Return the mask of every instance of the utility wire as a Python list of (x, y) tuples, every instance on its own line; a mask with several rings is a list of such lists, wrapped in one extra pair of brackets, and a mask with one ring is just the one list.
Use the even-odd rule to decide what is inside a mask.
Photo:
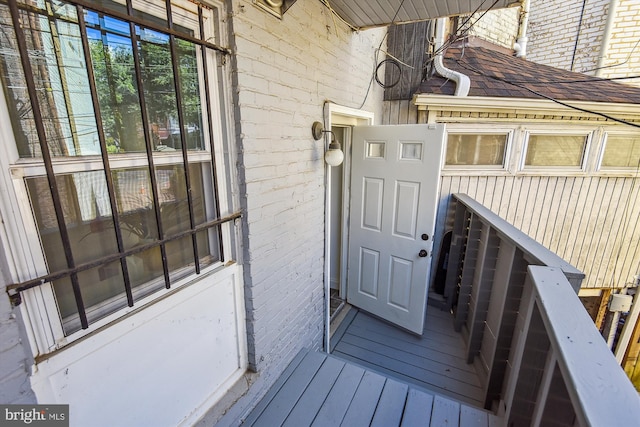
[[(378, 61), (378, 55), (381, 49), (383, 44), (386, 39), (388, 34), (388, 29), (380, 42), (378, 47), (375, 51), (374, 57), (373, 72), (366, 91), (365, 96), (361, 104), (357, 109), (362, 109), (367, 99), (371, 89), (373, 82), (376, 78), (379, 66)], [(394, 22), (403, 6), (405, 0), (402, 0), (400, 4), (396, 10), (394, 15), (391, 21), (391, 25), (394, 25)]]
[(568, 108), (590, 114), (597, 115), (612, 121), (638, 128), (640, 128), (640, 124), (628, 121), (611, 116), (607, 114), (575, 106), (559, 100), (529, 88), (527, 86), (509, 81), (509, 80), (485, 73), (477, 69), (462, 61), (457, 61), (457, 63), (464, 68), (477, 74), (524, 89), (535, 95), (553, 102)]
[(487, 0), (484, 0), (466, 19), (459, 27), (460, 32), (454, 35), (439, 48), (432, 53), (431, 57), (424, 62), (423, 69), (425, 71), (433, 61), (437, 55), (441, 54), (458, 41), (465, 38), (474, 26), (489, 12), (494, 9), (499, 0), (495, 0), (493, 4), (487, 9), (475, 20), (466, 28), (464, 28), (471, 19), (477, 13)]
[(634, 45), (634, 46), (627, 57), (624, 61), (618, 63), (600, 67), (598, 67), (582, 71), (584, 73), (601, 70), (604, 69), (614, 68), (625, 64), (630, 60), (635, 50), (638, 46), (640, 43), (640, 39), (638, 39)]
[(619, 80), (625, 80), (640, 79), (640, 75), (635, 75), (633, 76), (616, 77), (606, 78), (590, 77), (581, 79), (567, 80), (511, 80), (512, 83), (529, 84), (537, 85), (560, 84), (565, 84), (598, 82), (609, 81), (613, 82)]

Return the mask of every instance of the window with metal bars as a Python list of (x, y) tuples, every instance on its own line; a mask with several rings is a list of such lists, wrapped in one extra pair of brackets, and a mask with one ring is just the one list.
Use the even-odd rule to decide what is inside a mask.
[(216, 148), (221, 132), (220, 80), (217, 71), (221, 56), (229, 52), (210, 40), (217, 41), (216, 10), (192, 2), (172, 0), (163, 1), (115, 0), (0, 0), (0, 73), (14, 140), (7, 149), (12, 184), (25, 212), (24, 227), (31, 242), (38, 276), (7, 287), (15, 303), (20, 303), (20, 293), (35, 287), (46, 288), (42, 303), (57, 312), (62, 336), (70, 335), (122, 310), (133, 306), (184, 279), (225, 261), (222, 225), (239, 214), (221, 217)]

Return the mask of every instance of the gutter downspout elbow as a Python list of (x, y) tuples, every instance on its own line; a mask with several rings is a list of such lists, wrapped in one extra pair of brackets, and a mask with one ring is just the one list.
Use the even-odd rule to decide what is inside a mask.
[(439, 18), (436, 25), (436, 29), (435, 52), (437, 52), (434, 58), (434, 66), (437, 74), (445, 78), (452, 80), (456, 83), (456, 88), (453, 96), (467, 96), (470, 88), (470, 80), (468, 76), (445, 67), (443, 63), (443, 54), (440, 50), (444, 44), (445, 23), (447, 18)]

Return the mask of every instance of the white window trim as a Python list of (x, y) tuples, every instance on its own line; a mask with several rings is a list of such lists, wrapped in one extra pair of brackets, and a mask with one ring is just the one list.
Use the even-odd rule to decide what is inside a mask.
[[(0, 231), (0, 242), (6, 255), (10, 276), (16, 284), (48, 273), (34, 216), (32, 212), (24, 178), (28, 176), (45, 175), (44, 166), (37, 160), (19, 158), (4, 91), (0, 91), (0, 124), (0, 136), (3, 142), (0, 146), (0, 217), (3, 221)], [(201, 269), (200, 275), (191, 274), (173, 283), (171, 289), (162, 289), (136, 302), (134, 307), (125, 307), (90, 324), (88, 328), (65, 336), (58, 313), (52, 285), (47, 283), (22, 292), (22, 303), (19, 308), (34, 357), (46, 355), (124, 318), (129, 314), (145, 308), (151, 304), (160, 301), (206, 276), (222, 271), (236, 255), (237, 251), (232, 245), (239, 240), (234, 235), (233, 223), (223, 223), (221, 229), (223, 250), (220, 261)], [(228, 71), (221, 73), (213, 52), (209, 51), (207, 66), (210, 74), (216, 77), (209, 86), (211, 93), (211, 119), (215, 121), (211, 138), (205, 137), (206, 150), (188, 153), (189, 161), (210, 160), (212, 150), (216, 159), (216, 177), (218, 185), (218, 198), (221, 218), (233, 214), (235, 210), (232, 190), (235, 180), (232, 170), (233, 145), (228, 142), (227, 133), (233, 135), (231, 112), (225, 106), (230, 104), (230, 80)], [(103, 170), (101, 156), (79, 156), (75, 158), (53, 158), (54, 172), (59, 173), (87, 170)], [(110, 158), (113, 170), (119, 165), (129, 167), (146, 163), (146, 154), (125, 155)], [(215, 36), (222, 44), (226, 44), (225, 31), (219, 31), (225, 24), (221, 14), (211, 10), (209, 29), (216, 32)], [(181, 151), (154, 153), (155, 165), (172, 164), (179, 156), (181, 161)], [(182, 7), (177, 7), (173, 15), (197, 7), (186, 1)], [(208, 2), (219, 10), (225, 10), (221, 2)], [(208, 145), (211, 140), (218, 142), (213, 148)]]
[[(522, 151), (518, 160), (517, 171), (519, 175), (557, 175), (561, 176), (570, 175), (585, 175), (588, 171), (588, 166), (593, 143), (596, 131), (594, 127), (586, 128), (573, 128), (566, 130), (530, 127), (523, 130), (523, 138)], [(531, 134), (536, 135), (567, 136), (585, 136), (585, 143), (580, 166), (526, 166), (525, 164), (529, 141)]]
[(628, 176), (634, 177), (638, 174), (640, 167), (636, 166), (624, 167), (612, 167), (602, 166), (604, 155), (606, 149), (607, 141), (609, 135), (620, 136), (634, 135), (640, 136), (637, 132), (621, 129), (608, 129), (602, 132), (601, 144), (598, 149), (595, 170), (598, 174), (605, 175)]
[[(497, 126), (483, 124), (465, 125), (448, 124), (446, 129), (444, 153), (442, 163), (441, 176), (462, 175), (489, 175), (494, 176), (498, 175), (509, 174), (510, 167), (510, 161), (513, 149), (516, 131), (515, 127)], [(507, 138), (502, 166), (492, 165), (446, 165), (446, 152), (449, 133), (456, 134), (467, 134), (471, 135), (494, 134), (506, 134)]]

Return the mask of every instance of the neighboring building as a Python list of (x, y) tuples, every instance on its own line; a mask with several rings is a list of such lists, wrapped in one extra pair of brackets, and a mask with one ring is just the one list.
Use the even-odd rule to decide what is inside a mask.
[(468, 34), (510, 49), (520, 56), (524, 56), (530, 61), (563, 69), (606, 78), (622, 78), (621, 83), (637, 86), (640, 85), (640, 57), (640, 4), (633, 0), (602, 0), (575, 2), (567, 2), (558, 0), (544, 1), (525, 0), (521, 6), (462, 16), (457, 19), (460, 29), (469, 28)]
[[(603, 78), (612, 78), (636, 76), (640, 75), (640, 44), (640, 4), (633, 0), (602, 0), (596, 1), (571, 3), (558, 1), (544, 2), (531, 2), (529, 19), (527, 59), (544, 64), (597, 76)], [(640, 85), (640, 79), (629, 79), (622, 82), (636, 86)]]

